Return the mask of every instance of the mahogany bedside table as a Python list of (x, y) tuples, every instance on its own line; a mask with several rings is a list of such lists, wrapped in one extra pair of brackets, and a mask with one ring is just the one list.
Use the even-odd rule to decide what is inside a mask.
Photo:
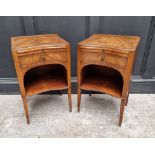
[(125, 105), (127, 105), (129, 93), (132, 69), (133, 64), (136, 51), (138, 45), (140, 41), (140, 37), (136, 36), (125, 36), (113, 35), (99, 34), (95, 34), (83, 41), (78, 44), (78, 58), (77, 60), (78, 64), (77, 68), (78, 84), (78, 112), (80, 111), (81, 95), (81, 89), (86, 90), (92, 90), (108, 94), (121, 99), (120, 111), (119, 122), (119, 126), (121, 126), (122, 122)]
[(70, 44), (66, 41), (64, 40), (56, 34), (49, 34), (45, 35), (24, 36), (16, 37), (11, 37), (12, 51), (15, 65), (17, 76), (19, 83), (21, 94), (23, 101), (24, 108), (27, 121), (28, 125), (29, 123), (29, 116), (27, 100), (26, 96), (31, 96), (40, 93), (51, 90), (57, 90), (68, 89), (69, 108), (70, 112), (72, 111), (71, 94), (71, 84), (70, 55)]

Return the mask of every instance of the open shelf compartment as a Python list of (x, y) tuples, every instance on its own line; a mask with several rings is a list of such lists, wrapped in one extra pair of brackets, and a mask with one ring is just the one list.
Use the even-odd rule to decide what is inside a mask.
[(66, 89), (68, 88), (67, 79), (67, 73), (65, 67), (61, 65), (57, 64), (52, 64), (48, 65), (38, 66), (29, 70), (24, 77), (24, 84), (26, 92), (27, 95), (29, 96), (40, 93), (51, 90), (57, 90)]
[(121, 97), (122, 93), (123, 85), (123, 79), (120, 73), (116, 70), (112, 68), (104, 66), (94, 65), (87, 65), (89, 66), (85, 66), (82, 70), (82, 73), (81, 88), (85, 90), (89, 90), (98, 91), (100, 92), (109, 94), (116, 97)]

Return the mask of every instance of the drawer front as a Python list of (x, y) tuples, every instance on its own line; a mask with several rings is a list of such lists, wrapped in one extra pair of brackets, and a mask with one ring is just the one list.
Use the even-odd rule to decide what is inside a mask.
[(40, 54), (39, 53), (37, 54), (33, 54), (27, 55), (19, 56), (19, 62), (22, 67), (25, 67), (37, 64), (38, 62), (39, 64), (40, 58)]
[(35, 65), (43, 63), (47, 63), (53, 61), (53, 62), (58, 61), (67, 61), (67, 53), (65, 49), (57, 49), (55, 50), (48, 50), (38, 51), (32, 52), (28, 54), (23, 55), (19, 55), (19, 62), (22, 68), (23, 67), (29, 67), (27, 66)]
[(86, 50), (82, 49), (81, 52), (81, 61), (85, 62), (89, 62), (100, 63), (103, 61), (103, 54), (102, 50)]
[(92, 63), (96, 63), (109, 65), (115, 67), (121, 68), (123, 69), (127, 67), (128, 58), (128, 54), (126, 53), (122, 53), (114, 51), (107, 50), (101, 49), (102, 50), (94, 49), (81, 49), (80, 51), (81, 55), (80, 56), (80, 60), (83, 62)]
[(127, 64), (128, 57), (126, 56), (117, 55), (108, 53), (106, 53), (105, 56), (105, 62), (108, 66), (108, 64), (111, 65), (116, 66), (114, 67), (126, 68)]
[(44, 51), (41, 56), (43, 62), (44, 61), (67, 61), (67, 51), (64, 49), (59, 49), (57, 50), (44, 50)]

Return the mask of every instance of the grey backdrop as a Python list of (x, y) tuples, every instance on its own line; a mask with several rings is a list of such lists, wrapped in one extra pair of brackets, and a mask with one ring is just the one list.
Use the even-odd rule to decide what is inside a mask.
[[(0, 20), (0, 94), (14, 94), (19, 93), (18, 82), (17, 82), (15, 70), (12, 58), (10, 41), (10, 37), (15, 36), (40, 34), (57, 33), (65, 39), (71, 43), (72, 63), (72, 77), (76, 77), (76, 48), (77, 42), (81, 41), (89, 36), (94, 33), (122, 34), (127, 35), (137, 35), (142, 37), (141, 41), (136, 58), (133, 73), (132, 87), (131, 91), (137, 93), (155, 93), (155, 32), (154, 34), (155, 26), (155, 17), (144, 17), (140, 16), (134, 17), (114, 17), (110, 16), (106, 17), (100, 16), (102, 17), (96, 16), (87, 17), (81, 16), (77, 17), (71, 16), (66, 17), (62, 16), (58, 17), (52, 16), (53, 17), (47, 16), (41, 17), (43, 16), (31, 17), (33, 16), (25, 17), (20, 17), (16, 16), (12, 17), (2, 17), (1, 15)], [(73, 90), (76, 90), (76, 84), (73, 79)]]

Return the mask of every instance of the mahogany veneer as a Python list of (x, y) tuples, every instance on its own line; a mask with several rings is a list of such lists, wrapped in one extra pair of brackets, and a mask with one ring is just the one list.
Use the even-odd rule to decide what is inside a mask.
[(27, 96), (31, 96), (40, 93), (51, 90), (57, 90), (68, 89), (68, 93), (69, 105), (70, 112), (72, 111), (71, 94), (71, 81), (70, 58), (70, 46), (68, 42), (64, 40), (56, 34), (51, 34), (47, 35), (41, 35), (27, 36), (13, 37), (11, 38), (12, 50), (15, 65), (17, 76), (19, 83), (21, 94), (23, 101), (25, 113), (28, 125), (29, 123), (29, 117), (27, 101)]
[(77, 60), (78, 66), (77, 65), (78, 85), (78, 112), (80, 111), (81, 97), (81, 89), (86, 90), (92, 90), (97, 91), (108, 94), (121, 99), (120, 111), (119, 122), (119, 126), (121, 126), (122, 122), (125, 105), (127, 105), (131, 80), (132, 67), (134, 60), (137, 47), (140, 41), (140, 37), (136, 36), (125, 36), (115, 35), (99, 34), (95, 34), (83, 41), (78, 44), (78, 56)]

